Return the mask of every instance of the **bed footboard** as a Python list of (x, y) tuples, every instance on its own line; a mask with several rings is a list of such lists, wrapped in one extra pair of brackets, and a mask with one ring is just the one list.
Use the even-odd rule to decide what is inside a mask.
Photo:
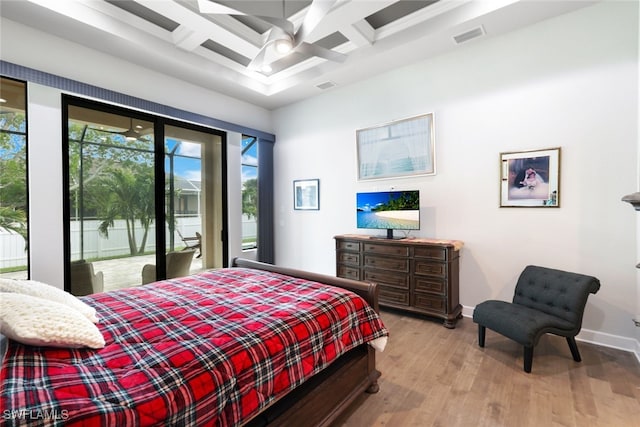
[[(246, 427), (271, 426), (328, 426), (364, 392), (374, 393), (378, 391), (378, 379), (381, 375), (375, 365), (375, 350), (365, 343), (343, 355), (331, 365), (279, 400), (247, 423)], [(376, 284), (362, 282), (278, 266), (234, 257), (232, 267), (250, 268), (269, 271), (319, 282), (350, 290), (364, 298), (378, 313), (378, 290)]]

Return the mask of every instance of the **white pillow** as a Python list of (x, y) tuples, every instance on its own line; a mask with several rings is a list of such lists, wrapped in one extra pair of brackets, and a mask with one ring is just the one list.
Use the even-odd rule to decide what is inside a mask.
[(26, 280), (4, 279), (0, 278), (0, 292), (7, 292), (23, 294), (38, 297), (43, 299), (60, 303), (73, 308), (74, 309), (85, 316), (94, 323), (98, 322), (96, 310), (73, 295), (55, 287), (44, 283), (32, 280)]
[(103, 348), (105, 344), (104, 338), (96, 326), (83, 315), (63, 304), (32, 296), (18, 293), (0, 293), (0, 332), (6, 336), (21, 343), (37, 346), (66, 347), (75, 348), (87, 347), (94, 348)]

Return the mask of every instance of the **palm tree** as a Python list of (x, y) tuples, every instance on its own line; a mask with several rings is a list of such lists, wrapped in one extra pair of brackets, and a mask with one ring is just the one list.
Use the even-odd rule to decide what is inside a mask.
[(0, 206), (0, 228), (8, 231), (12, 231), (22, 236), (27, 241), (26, 213), (22, 209), (17, 209), (7, 206)]
[[(114, 226), (116, 219), (124, 219), (127, 231), (129, 249), (131, 255), (139, 255), (144, 253), (150, 227), (155, 217), (154, 194), (154, 180), (153, 169), (147, 165), (140, 164), (138, 168), (134, 169), (129, 168), (125, 169), (119, 168), (112, 170), (109, 177), (103, 183), (103, 198), (101, 211), (99, 215), (101, 222), (98, 229), (101, 235), (108, 237), (109, 229)], [(143, 229), (143, 236), (138, 247), (135, 229), (136, 220), (140, 223)]]

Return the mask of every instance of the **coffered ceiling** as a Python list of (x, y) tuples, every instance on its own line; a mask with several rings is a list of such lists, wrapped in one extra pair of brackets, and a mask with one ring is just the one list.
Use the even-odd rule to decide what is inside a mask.
[[(213, 2), (208, 0), (0, 0), (0, 13), (5, 18), (203, 87), (272, 109), (402, 66), (537, 22), (591, 4), (595, 1), (556, 0), (317, 0), (331, 5), (329, 10), (303, 39), (312, 49), (294, 49), (290, 54), (278, 54), (271, 44), (264, 54), (264, 64), (271, 67), (252, 67), (252, 61), (275, 33), (269, 20), (258, 16), (289, 20), (297, 32), (311, 8), (311, 0), (230, 0)], [(314, 47), (328, 49), (332, 60), (314, 54)], [(219, 13), (223, 5), (231, 14)]]

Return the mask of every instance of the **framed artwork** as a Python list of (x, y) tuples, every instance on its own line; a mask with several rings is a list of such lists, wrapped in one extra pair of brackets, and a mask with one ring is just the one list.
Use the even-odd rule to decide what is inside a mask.
[(416, 175), (435, 175), (435, 167), (434, 114), (431, 113), (401, 120), (356, 131), (358, 171), (358, 180), (366, 180), (405, 177)]
[(500, 174), (501, 178), (500, 189), (500, 207), (560, 207), (560, 148), (551, 148), (538, 150), (500, 153)]
[(319, 179), (310, 179), (306, 180), (294, 180), (294, 210), (319, 210)]

